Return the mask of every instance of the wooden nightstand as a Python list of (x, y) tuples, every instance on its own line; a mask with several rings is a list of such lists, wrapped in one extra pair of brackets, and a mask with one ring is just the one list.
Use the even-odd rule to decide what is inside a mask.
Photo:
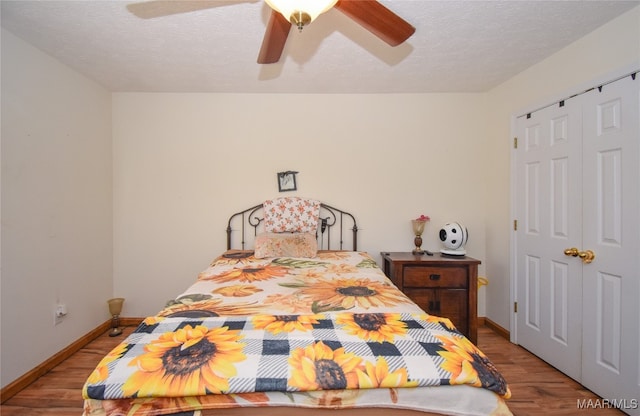
[(433, 256), (421, 255), (414, 255), (410, 252), (381, 252), (384, 272), (398, 288), (429, 314), (449, 318), (457, 328), (461, 332), (475, 344), (477, 343), (477, 268), (481, 261), (469, 257), (455, 257), (445, 256), (437, 253)]

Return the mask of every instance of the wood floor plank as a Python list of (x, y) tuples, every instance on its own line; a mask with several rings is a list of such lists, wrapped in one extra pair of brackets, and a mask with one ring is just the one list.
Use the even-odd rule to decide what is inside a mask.
[[(512, 397), (507, 403), (514, 415), (519, 416), (550, 415), (557, 416), (580, 415), (615, 416), (624, 415), (621, 411), (614, 409), (578, 409), (578, 400), (599, 400), (598, 396), (517, 345), (512, 344), (490, 328), (481, 326), (478, 330), (478, 345), (504, 375), (512, 390)], [(87, 377), (102, 358), (106, 354), (134, 330), (134, 327), (126, 327), (123, 335), (110, 338), (106, 332), (66, 360), (0, 406), (0, 415), (5, 416), (78, 416), (82, 414), (83, 401), (81, 395), (81, 390)]]

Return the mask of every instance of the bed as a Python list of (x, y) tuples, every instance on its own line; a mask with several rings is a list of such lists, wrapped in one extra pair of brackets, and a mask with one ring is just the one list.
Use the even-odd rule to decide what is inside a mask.
[(86, 382), (83, 391), (85, 416), (145, 415), (217, 416), (224, 415), (322, 415), (336, 411), (337, 416), (389, 414), (391, 408), (394, 415), (511, 415), (505, 401), (511, 395), (507, 383), (488, 358), (445, 318), (426, 314), (390, 282), (370, 255), (357, 249), (358, 229), (353, 214), (315, 200), (297, 197), (271, 199), (230, 216), (227, 228), (227, 249), (197, 276), (197, 280), (156, 314), (145, 319), (137, 329), (101, 360)]

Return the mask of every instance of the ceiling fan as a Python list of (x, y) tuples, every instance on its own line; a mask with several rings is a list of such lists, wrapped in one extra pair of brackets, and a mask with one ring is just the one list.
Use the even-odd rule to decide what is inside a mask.
[[(414, 27), (376, 0), (264, 0), (272, 9), (257, 61), (260, 64), (269, 64), (278, 62), (281, 56), (291, 28), (294, 24), (301, 30), (304, 26), (309, 24), (320, 14), (334, 8), (345, 14), (373, 34), (391, 46), (396, 46), (407, 40), (415, 31)], [(202, 0), (196, 1), (183, 1), (158, 0), (127, 5), (127, 9), (136, 16), (143, 18), (150, 18), (232, 4), (239, 1)]]

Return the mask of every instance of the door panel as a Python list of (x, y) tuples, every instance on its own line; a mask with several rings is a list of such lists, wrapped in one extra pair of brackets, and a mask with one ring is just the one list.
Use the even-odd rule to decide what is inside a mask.
[(558, 342), (567, 345), (569, 341), (568, 336), (569, 316), (568, 315), (568, 282), (569, 278), (568, 273), (569, 268), (566, 263), (553, 262), (550, 279), (552, 283), (551, 288), (551, 336)]
[(540, 226), (540, 211), (541, 213), (540, 201), (541, 165), (539, 161), (533, 161), (525, 165), (525, 186), (523, 190), (526, 200), (525, 204), (526, 212), (526, 229), (528, 234), (532, 236), (539, 236), (541, 231)]
[(526, 324), (530, 329), (539, 333), (541, 331), (540, 316), (541, 307), (540, 302), (540, 282), (541, 278), (540, 273), (540, 259), (530, 255), (526, 257), (526, 266), (525, 273), (526, 284), (525, 288)]
[(571, 183), (581, 172), (580, 142), (582, 125), (580, 105), (573, 100), (567, 100), (564, 105), (545, 108), (517, 121), (517, 136), (524, 138), (524, 145), (518, 148), (516, 165), (517, 175), (516, 218), (520, 219), (516, 236), (516, 269), (518, 277), (517, 290), (518, 308), (521, 313), (516, 314), (517, 342), (575, 379), (580, 378), (581, 343), (581, 281), (579, 277), (580, 266), (573, 257), (567, 257), (563, 251), (581, 242), (581, 189)]
[(585, 99), (583, 153), (584, 173), (584, 217), (583, 248), (595, 251), (596, 257), (593, 262), (583, 266), (584, 295), (583, 364), (582, 384), (603, 397), (640, 400), (639, 322), (640, 318), (639, 298), (640, 290), (640, 170), (639, 166), (640, 150), (639, 102), (640, 80), (627, 77), (592, 92)]
[(595, 309), (596, 322), (594, 322), (597, 334), (595, 339), (597, 343), (595, 360), (600, 365), (615, 373), (620, 373), (621, 327), (620, 298), (621, 300), (621, 277), (598, 272), (597, 279), (597, 283)]
[(565, 239), (568, 237), (568, 216), (571, 214), (568, 212), (567, 199), (569, 183), (569, 160), (566, 156), (562, 158), (551, 160), (551, 189), (550, 194), (552, 199), (551, 204), (552, 207), (551, 216), (552, 236)]

